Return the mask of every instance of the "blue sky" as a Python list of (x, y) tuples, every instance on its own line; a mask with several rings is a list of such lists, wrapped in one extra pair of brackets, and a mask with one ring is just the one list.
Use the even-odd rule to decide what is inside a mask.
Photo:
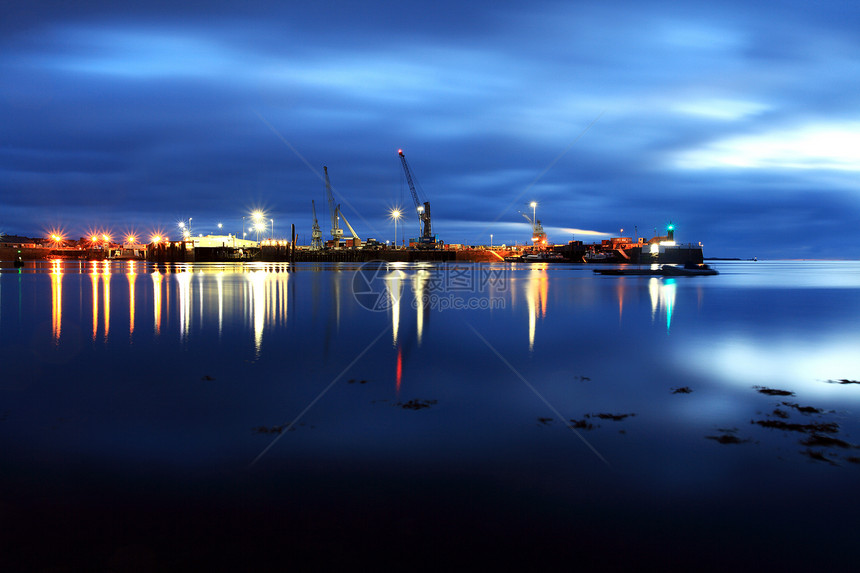
[(402, 148), (432, 209), (434, 231), (447, 243), (526, 243), (531, 232), (522, 214), (533, 200), (551, 241), (596, 240), (616, 234), (650, 236), (672, 221), (680, 241), (703, 242), (706, 256), (858, 258), (857, 224), (860, 219), (860, 7), (848, 2), (475, 2), (145, 3), (130, 7), (110, 2), (35, 2), (0, 9), (0, 232), (37, 235), (57, 226), (75, 238), (95, 229), (175, 232), (178, 220), (192, 218), (195, 232), (215, 232), (220, 221), (228, 231), (241, 233), (243, 216), (260, 207), (274, 220), (275, 234), (286, 236), (289, 223), (309, 242), (312, 198), (325, 234), (330, 226), (321, 175), (325, 164), (345, 214), (362, 238), (394, 239), (388, 210), (399, 203), (411, 213), (400, 225), (408, 238), (419, 231), (396, 150)]

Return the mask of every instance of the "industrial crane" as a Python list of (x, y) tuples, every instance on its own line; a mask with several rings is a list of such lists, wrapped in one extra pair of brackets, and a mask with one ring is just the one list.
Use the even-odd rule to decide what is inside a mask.
[[(352, 236), (352, 245), (355, 249), (361, 246), (361, 241), (359, 237), (342, 212), (338, 203), (337, 210), (338, 217), (343, 219), (343, 221), (346, 225), (350, 232)], [(341, 228), (341, 233), (343, 232)]]
[(418, 215), (422, 226), (422, 233), (418, 241), (418, 248), (435, 248), (436, 244), (436, 239), (431, 230), (431, 221), (430, 204), (426, 201), (422, 203), (416, 190), (411, 172), (407, 163), (404, 153), (401, 148), (398, 152)]
[(532, 226), (533, 230), (532, 240), (534, 246), (546, 245), (546, 234), (539, 219), (532, 220), (527, 214), (521, 213), (529, 222)]
[(312, 199), (312, 207), (314, 219), (312, 230), (312, 241), (311, 248), (314, 250), (318, 250), (322, 248), (322, 232), (320, 227), (318, 223), (317, 216), (315, 210), (315, 204)]
[(327, 170), (327, 166), (324, 166), (325, 179), (327, 200), (329, 207), (331, 219), (331, 234), (334, 248), (339, 248), (341, 245), (341, 240), (343, 236), (343, 230), (339, 228), (338, 215), (339, 206), (335, 205), (333, 194)]

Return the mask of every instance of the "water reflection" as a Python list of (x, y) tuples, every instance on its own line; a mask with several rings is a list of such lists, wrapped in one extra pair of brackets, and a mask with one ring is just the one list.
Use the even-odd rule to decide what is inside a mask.
[(104, 340), (107, 341), (109, 336), (110, 324), (110, 309), (111, 305), (110, 300), (111, 292), (110, 288), (111, 276), (111, 267), (109, 261), (102, 261), (103, 303)]
[(56, 260), (52, 262), (51, 278), (52, 292), (52, 331), (54, 343), (59, 344), (61, 332), (62, 314), (62, 287), (63, 271), (60, 260)]
[(398, 339), (400, 322), (400, 312), (403, 287), (403, 280), (401, 271), (393, 271), (386, 276), (386, 293), (388, 296), (388, 304), (390, 308), (392, 325), (392, 345), (396, 347), (398, 343)]
[(652, 323), (654, 322), (658, 311), (665, 313), (666, 319), (666, 326), (667, 332), (671, 330), (671, 325), (675, 304), (676, 290), (677, 286), (676, 279), (672, 278), (661, 279), (653, 277), (649, 281), (649, 291), (651, 303), (651, 317)]
[(265, 285), (266, 275), (264, 271), (257, 271), (250, 274), (249, 279), (251, 290), (250, 305), (252, 309), (254, 340), (256, 355), (259, 358), (262, 342), (263, 332), (266, 317), (264, 308), (265, 300)]
[(526, 299), (529, 319), (528, 328), (529, 351), (533, 351), (535, 339), (536, 325), (538, 317), (542, 318), (546, 318), (548, 287), (548, 280), (546, 267), (538, 269), (534, 269), (529, 272), (528, 281), (526, 289)]
[(163, 275), (156, 269), (152, 273), (153, 287), (154, 333), (156, 335), (160, 334), (161, 326)]
[(129, 338), (131, 342), (134, 333), (135, 323), (135, 282), (137, 277), (136, 270), (136, 261), (127, 261), (126, 274), (129, 285)]
[(91, 304), (92, 308), (92, 340), (95, 341), (97, 336), (98, 323), (99, 294), (98, 289), (99, 275), (96, 261), (92, 261), (90, 264), (90, 272), (91, 284), (92, 300)]
[(180, 340), (186, 339), (188, 335), (190, 324), (191, 302), (191, 273), (184, 269), (180, 269), (175, 277), (179, 298), (179, 330)]
[[(98, 340), (100, 326), (105, 343), (109, 340), (112, 310), (123, 320), (125, 303), (112, 309), (111, 293), (124, 298), (127, 283), (129, 341), (139, 340), (142, 329), (151, 328), (154, 337), (170, 326), (171, 312), (178, 312), (178, 322), (171, 327), (181, 341), (187, 341), (192, 333), (211, 329), (221, 339), (231, 324), (241, 323), (249, 334), (256, 356), (260, 356), (267, 331), (288, 323), (289, 295), (295, 270), (280, 264), (256, 264), (239, 267), (223, 265), (174, 265), (154, 267), (135, 261), (95, 261), (79, 264), (74, 268), (59, 260), (49, 265), (52, 305), (52, 339), (58, 344), (62, 330), (64, 287), (68, 299), (68, 274), (78, 272), (89, 273), (91, 304), (83, 312), (92, 312), (92, 341)], [(483, 304), (489, 300), (499, 299), (513, 308), (518, 296), (525, 296), (527, 315), (526, 324), (529, 352), (535, 351), (538, 324), (546, 320), (549, 303), (548, 290), (555, 274), (544, 265), (535, 265), (524, 271), (518, 288), (509, 288), (503, 283), (489, 283), (471, 291), (440, 291), (439, 268), (423, 266), (397, 266), (384, 275), (386, 305), (392, 331), (391, 345), (399, 350), (407, 324), (420, 349), (425, 342), (431, 313), (450, 315), (457, 311), (437, 304), (458, 298), (455, 302), (476, 303), (464, 306), (482, 313), (506, 307)], [(339, 269), (303, 269), (307, 287), (301, 291), (314, 324), (327, 324), (323, 348), (335, 348), (343, 314), (354, 316), (356, 307), (351, 288), (352, 273)], [(646, 280), (620, 280), (608, 286), (614, 291), (619, 321), (630, 303), (635, 308), (642, 293), (649, 293), (651, 324), (665, 316), (667, 333), (673, 329), (679, 285), (673, 278), (651, 278)], [(569, 293), (575, 306), (599, 304), (598, 290), (591, 281), (577, 281)], [(702, 309), (705, 292), (700, 285), (684, 292), (696, 292), (695, 305)], [(138, 280), (140, 273), (150, 274), (152, 282)], [(404, 304), (411, 305), (416, 313), (404, 313)], [(400, 364), (397, 369), (398, 381), (403, 370)], [(122, 282), (112, 284), (114, 277)]]
[(218, 329), (219, 339), (222, 335), (223, 329), (224, 294), (224, 286), (223, 282), (224, 274), (223, 270), (218, 273), (216, 278), (217, 284), (218, 312)]
[(430, 308), (429, 299), (427, 292), (428, 283), (431, 277), (429, 270), (419, 268), (413, 277), (414, 305), (416, 309), (416, 319), (417, 341), (418, 346), (421, 347), (424, 328), (425, 317), (429, 315)]

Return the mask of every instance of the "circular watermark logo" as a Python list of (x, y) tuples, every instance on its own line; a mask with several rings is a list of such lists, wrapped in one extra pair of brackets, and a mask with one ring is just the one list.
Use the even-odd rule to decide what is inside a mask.
[(406, 275), (403, 271), (391, 268), (389, 262), (377, 260), (364, 263), (354, 274), (352, 281), (353, 296), (360, 306), (375, 312), (386, 311), (399, 301)]

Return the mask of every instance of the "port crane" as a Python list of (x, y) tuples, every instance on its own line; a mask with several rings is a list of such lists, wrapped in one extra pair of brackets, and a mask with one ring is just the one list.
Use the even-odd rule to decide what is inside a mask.
[(532, 220), (526, 213), (521, 213), (529, 222), (532, 226), (533, 230), (532, 240), (534, 246), (545, 245), (546, 243), (546, 234), (539, 219)]
[(342, 218), (352, 236), (352, 246), (357, 248), (361, 246), (361, 240), (342, 212), (339, 204), (335, 205), (333, 194), (327, 168), (327, 166), (324, 166), (326, 189), (327, 198), (331, 215), (332, 225), (331, 233), (333, 247), (338, 248), (342, 245), (341, 241), (343, 237), (343, 229), (340, 228), (339, 222)]
[(352, 236), (353, 242), (352, 246), (357, 248), (361, 246), (361, 241), (359, 237), (342, 212), (339, 203), (337, 209), (337, 213), (339, 218), (341, 218), (346, 225), (350, 232)]
[(312, 239), (311, 248), (314, 250), (318, 250), (322, 248), (322, 232), (320, 227), (318, 223), (317, 216), (315, 210), (315, 204), (312, 199), (312, 208), (314, 220), (312, 230)]
[(343, 230), (339, 228), (338, 214), (339, 206), (335, 204), (327, 168), (327, 166), (324, 166), (326, 193), (331, 219), (331, 233), (333, 246), (338, 249), (341, 245), (341, 240), (343, 236)]
[(431, 230), (431, 222), (430, 205), (428, 201), (421, 202), (415, 186), (411, 172), (402, 149), (401, 148), (398, 152), (406, 177), (407, 181), (422, 227), (422, 233), (418, 241), (418, 248), (435, 248), (436, 244), (436, 239)]

